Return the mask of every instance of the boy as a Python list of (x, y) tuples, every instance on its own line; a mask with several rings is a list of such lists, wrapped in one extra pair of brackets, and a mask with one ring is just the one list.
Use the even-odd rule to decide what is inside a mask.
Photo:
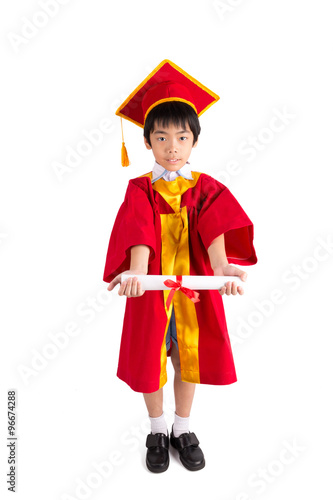
[[(198, 116), (220, 98), (169, 60), (164, 60), (135, 90), (115, 113), (144, 128), (144, 142), (147, 149), (151, 149), (155, 158), (153, 171), (130, 180), (124, 201), (117, 215), (109, 242), (103, 280), (110, 283), (107, 290), (112, 290), (121, 280), (121, 274), (200, 275), (225, 275), (238, 276), (245, 282), (247, 273), (230, 264), (252, 265), (257, 262), (253, 241), (253, 225), (237, 201), (225, 186), (206, 174), (191, 171), (188, 160), (193, 147), (197, 147), (200, 128)], [(169, 436), (163, 412), (163, 387), (167, 380), (166, 369), (167, 355), (170, 355), (174, 369), (175, 419), (170, 437), (170, 444), (178, 450), (181, 462), (189, 470), (201, 470), (205, 465), (205, 459), (194, 432), (189, 432), (189, 418), (196, 384), (231, 384), (237, 380), (225, 318), (221, 295), (243, 294), (243, 288), (231, 281), (219, 290), (200, 290), (200, 302), (193, 303), (181, 292), (176, 292), (170, 308), (165, 307), (170, 290), (145, 292), (136, 278), (121, 283), (118, 293), (127, 297), (117, 375), (135, 391), (143, 393), (151, 424), (151, 432), (147, 437), (146, 467), (153, 472), (163, 472), (169, 467)]]

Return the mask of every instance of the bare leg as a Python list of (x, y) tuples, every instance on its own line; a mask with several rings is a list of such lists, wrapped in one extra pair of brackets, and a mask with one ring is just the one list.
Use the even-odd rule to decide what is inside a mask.
[(190, 416), (190, 413), (194, 396), (195, 388), (196, 384), (192, 383), (184, 382), (181, 379), (180, 361), (178, 349), (174, 343), (171, 350), (171, 360), (175, 371), (174, 382), (174, 390), (175, 398), (176, 414), (180, 417), (186, 418)]
[(145, 393), (143, 394), (144, 398), (147, 408), (149, 416), (153, 418), (156, 418), (161, 416), (163, 412), (163, 388), (161, 388), (157, 391), (152, 393)]

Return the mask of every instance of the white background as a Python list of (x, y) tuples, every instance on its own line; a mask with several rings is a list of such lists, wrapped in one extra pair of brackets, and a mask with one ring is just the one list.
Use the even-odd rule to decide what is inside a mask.
[[(0, 236), (1, 371), (0, 420), (1, 495), (7, 494), (7, 389), (17, 390), (17, 498), (41, 500), (84, 498), (177, 498), (233, 500), (330, 497), (332, 493), (331, 472), (332, 427), (331, 384), (332, 333), (330, 275), (333, 261), (331, 200), (332, 75), (331, 71), (332, 39), (330, 2), (249, 0), (220, 2), (192, 0), (142, 1), (75, 0), (55, 2), (7, 0), (1, 4), (1, 133)], [(222, 98), (201, 117), (200, 144), (191, 157), (192, 168), (210, 174), (228, 186), (254, 224), (254, 242), (258, 257), (257, 265), (249, 268), (245, 295), (224, 297), (229, 333), (233, 341), (238, 382), (229, 386), (198, 386), (192, 412), (190, 429), (197, 434), (206, 457), (206, 468), (193, 474), (183, 468), (173, 453), (169, 470), (160, 476), (145, 470), (145, 439), (149, 429), (142, 394), (135, 393), (116, 377), (119, 345), (126, 298), (108, 292), (102, 278), (110, 233), (129, 180), (153, 169), (153, 155), (143, 147), (142, 130), (129, 122), (123, 124), (131, 167), (120, 167), (121, 122), (113, 113), (130, 92), (166, 57), (217, 93)], [(55, 164), (66, 164), (66, 155), (107, 118), (111, 130), (64, 174), (56, 173)], [(165, 392), (165, 412), (171, 428), (173, 412), (171, 364)], [(258, 146), (251, 158), (244, 151), (244, 145), (255, 138)], [(104, 478), (95, 471), (103, 461), (111, 465)], [(55, 334), (69, 343), (56, 349)], [(271, 121), (277, 112), (285, 116), (284, 120)], [(233, 161), (238, 171), (227, 174)], [(274, 122), (281, 130), (268, 130)], [(76, 335), (67, 335), (71, 325)]]

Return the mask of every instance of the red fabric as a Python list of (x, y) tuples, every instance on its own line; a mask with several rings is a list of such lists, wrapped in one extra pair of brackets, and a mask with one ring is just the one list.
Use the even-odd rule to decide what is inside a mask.
[(129, 269), (130, 263), (130, 248), (135, 245), (142, 244), (149, 246), (151, 250), (150, 257), (150, 261), (154, 261), (155, 253), (156, 240), (154, 224), (154, 215), (152, 205), (145, 192), (134, 183), (130, 182), (127, 189), (124, 201), (120, 208), (111, 234), (104, 273), (103, 280), (109, 282), (119, 274)]
[(184, 71), (169, 60), (165, 60), (154, 71), (150, 78), (137, 88), (132, 97), (124, 102), (118, 109), (116, 113), (126, 118), (133, 120), (138, 124), (144, 125), (144, 118), (146, 113), (150, 106), (162, 99), (172, 97), (185, 99), (195, 105), (198, 115), (199, 115), (209, 106), (219, 98), (216, 94), (212, 93), (207, 87), (203, 87), (199, 82), (185, 73)]
[[(191, 103), (195, 104), (193, 97), (186, 86), (172, 81), (168, 81), (152, 85), (145, 93), (142, 98), (142, 107), (143, 117), (145, 116), (149, 108), (159, 101), (163, 99), (169, 99), (170, 97), (181, 98)], [(202, 93), (206, 98), (206, 94), (202, 92), (200, 96), (202, 99)], [(179, 74), (176, 76), (181, 75), (183, 78), (183, 75)], [(168, 65), (170, 68), (172, 67)]]
[[(213, 275), (207, 251), (214, 238), (224, 233), (227, 258), (229, 263), (245, 266), (255, 264), (257, 259), (253, 243), (253, 224), (228, 188), (211, 177), (202, 173), (194, 187), (187, 190), (182, 196), (181, 207), (187, 206), (189, 230), (190, 268), (190, 275)], [(167, 316), (164, 308), (163, 291), (147, 291), (141, 297), (127, 298), (124, 319), (117, 375), (135, 391), (142, 392), (154, 392), (159, 389), (160, 375), (161, 347), (167, 322)], [(149, 176), (130, 179), (124, 202), (120, 208), (114, 224), (107, 253), (103, 280), (109, 282), (119, 273), (129, 269), (130, 260), (130, 246), (138, 244), (147, 244), (151, 249), (148, 270), (148, 274), (161, 274), (161, 232), (160, 213), (172, 213), (172, 210), (159, 193), (153, 189)], [(201, 290), (200, 295), (200, 302), (195, 303), (195, 307), (199, 326), (199, 354), (200, 382), (204, 384), (231, 384), (237, 380), (224, 311), (222, 297), (217, 290)]]

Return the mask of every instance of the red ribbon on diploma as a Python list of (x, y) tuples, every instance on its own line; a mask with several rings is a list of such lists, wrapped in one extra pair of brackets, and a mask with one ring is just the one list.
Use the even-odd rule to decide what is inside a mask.
[(177, 281), (176, 282), (170, 279), (168, 279), (163, 282), (165, 286), (171, 288), (171, 292), (169, 294), (166, 304), (167, 309), (169, 309), (172, 300), (174, 295), (175, 291), (179, 290), (185, 294), (191, 301), (195, 303), (200, 301), (199, 297), (199, 293), (189, 288), (182, 286), (182, 276), (176, 276)]

